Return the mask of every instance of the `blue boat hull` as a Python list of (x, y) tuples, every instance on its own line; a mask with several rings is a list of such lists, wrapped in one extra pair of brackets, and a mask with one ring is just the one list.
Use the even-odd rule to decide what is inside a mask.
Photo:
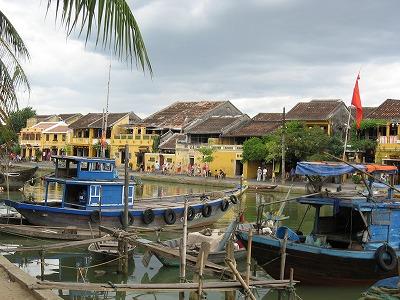
[[(396, 275), (397, 273), (397, 267), (390, 271), (385, 271), (380, 268), (375, 259), (375, 251), (359, 251), (324, 248), (292, 242), (288, 242), (286, 250), (287, 255), (285, 269), (285, 278), (289, 278), (290, 272), (290, 268), (294, 268), (294, 278), (302, 283), (316, 285), (368, 285), (380, 279)], [(269, 237), (270, 236), (254, 235), (252, 245), (252, 256), (263, 269), (274, 278), (279, 278), (280, 272), (280, 241)], [(237, 236), (247, 248), (247, 232), (238, 232)]]
[[(82, 228), (96, 227), (99, 225), (110, 227), (121, 228), (123, 212), (121, 208), (105, 208), (101, 210), (101, 219), (99, 210), (87, 210), (56, 206), (58, 205), (46, 205), (35, 203), (18, 202), (10, 200), (5, 200), (5, 204), (14, 208), (27, 219), (30, 224), (42, 226), (54, 226), (58, 227), (75, 226)], [(165, 218), (166, 211), (173, 211), (176, 220), (171, 224), (168, 223), (168, 226), (182, 227), (184, 218), (184, 207), (182, 202), (176, 203), (171, 206), (171, 202), (164, 202), (159, 199), (157, 201), (147, 202), (145, 207), (138, 208), (132, 207), (129, 209), (130, 221), (131, 226), (149, 227), (151, 228), (163, 227), (167, 225)], [(226, 201), (226, 197), (205, 202), (197, 200), (189, 201), (189, 205), (193, 208), (195, 213), (193, 219), (188, 221), (188, 227), (192, 228), (210, 225), (221, 219), (228, 210), (222, 209), (222, 202)], [(144, 224), (144, 211), (151, 208), (154, 214), (154, 219), (148, 224)], [(202, 212), (203, 208), (207, 203), (211, 208), (211, 213), (205, 215)], [(233, 195), (238, 196), (244, 191), (237, 190)], [(234, 206), (231, 202), (229, 207)]]

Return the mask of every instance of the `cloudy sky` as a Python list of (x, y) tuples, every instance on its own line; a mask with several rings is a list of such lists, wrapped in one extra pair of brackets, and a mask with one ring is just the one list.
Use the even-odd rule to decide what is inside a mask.
[[(300, 100), (321, 99), (343, 99), (349, 105), (357, 73), (361, 68), (360, 94), (364, 106), (376, 106), (387, 98), (400, 99), (400, 23), (398, 19), (400, 4), (399, 0), (334, 0), (137, 0), (129, 2), (142, 31), (154, 71), (153, 78), (112, 59), (110, 103), (110, 111), (133, 111), (142, 117), (146, 116), (175, 101), (181, 100), (230, 100), (240, 109), (251, 116), (259, 112), (280, 112), (283, 106), (290, 110)], [(31, 59), (25, 66), (32, 88), (31, 95), (21, 94), (20, 107), (31, 105), (41, 114), (71, 112), (100, 112), (105, 105), (106, 97), (109, 56), (99, 49), (88, 47), (79, 39), (67, 38), (63, 28), (56, 24), (52, 13), (45, 18), (47, 0), (0, 0), (1, 9), (13, 23), (23, 38), (31, 54)]]

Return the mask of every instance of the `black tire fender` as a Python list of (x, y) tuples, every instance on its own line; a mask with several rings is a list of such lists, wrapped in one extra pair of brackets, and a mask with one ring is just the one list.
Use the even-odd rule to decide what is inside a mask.
[(154, 212), (152, 209), (147, 209), (143, 212), (142, 219), (143, 223), (147, 225), (152, 223), (153, 222), (155, 217)]
[[(379, 267), (385, 271), (391, 271), (395, 269), (397, 265), (397, 255), (394, 249), (388, 245), (384, 244), (377, 249), (375, 253), (375, 258)], [(389, 258), (389, 263), (387, 258)]]
[(206, 204), (203, 205), (202, 209), (202, 213), (203, 217), (207, 218), (208, 217), (211, 215), (212, 209), (211, 205), (206, 203)]
[(231, 195), (229, 198), (230, 200), (233, 204), (237, 204), (238, 203), (238, 199), (235, 195)]
[(99, 223), (100, 221), (100, 212), (96, 210), (94, 211), (90, 214), (90, 222), (96, 224), (94, 223)]
[(164, 222), (165, 220), (166, 224), (171, 225), (175, 223), (176, 221), (176, 214), (174, 210), (172, 209), (167, 209), (164, 213)]
[(195, 210), (192, 206), (188, 206), (187, 215), (187, 219), (188, 221), (192, 221), (195, 217)]
[[(133, 212), (128, 211), (128, 225), (131, 226), (134, 224), (134, 217), (132, 213)], [(124, 225), (124, 213), (122, 210), (119, 216), (119, 218), (121, 225)]]
[(224, 211), (228, 210), (229, 206), (229, 201), (225, 199), (224, 198), (221, 202), (220, 206), (221, 210), (221, 211), (225, 212)]
[(34, 178), (31, 178), (29, 181), (29, 185), (34, 186), (36, 182)]

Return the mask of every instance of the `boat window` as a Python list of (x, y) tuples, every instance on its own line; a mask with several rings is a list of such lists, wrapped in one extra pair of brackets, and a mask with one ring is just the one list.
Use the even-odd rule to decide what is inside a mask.
[(82, 162), (81, 161), (80, 166), (81, 171), (88, 171), (89, 169), (89, 163), (87, 162)]
[[(129, 186), (128, 189), (128, 202), (129, 204), (133, 204), (134, 200), (134, 188), (133, 186)], [(124, 194), (125, 186), (123, 186), (122, 193), (122, 203), (124, 203)]]
[(90, 165), (90, 171), (101, 171), (101, 163), (97, 162), (91, 162)]
[(58, 162), (58, 168), (66, 168), (66, 160), (64, 159), (59, 159)]
[(99, 185), (94, 185), (90, 186), (90, 205), (97, 204), (100, 202), (100, 196), (101, 186)]
[(112, 168), (111, 163), (104, 163), (103, 166), (103, 171), (107, 171), (108, 172), (112, 171)]

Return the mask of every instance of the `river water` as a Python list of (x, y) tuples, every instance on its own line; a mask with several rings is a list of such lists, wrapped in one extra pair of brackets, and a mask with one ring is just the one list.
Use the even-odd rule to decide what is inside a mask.
[[(46, 254), (45, 280), (56, 281), (72, 281), (76, 282), (78, 277), (81, 282), (82, 278), (77, 270), (80, 267), (89, 267), (84, 277), (86, 281), (98, 283), (103, 282), (124, 283), (165, 283), (179, 282), (179, 268), (166, 268), (153, 256), (147, 267), (142, 263), (143, 253), (136, 251), (129, 267), (129, 273), (127, 277), (117, 274), (117, 265), (105, 265), (94, 267), (99, 262), (95, 262), (85, 248), (51, 251)], [(322, 299), (358, 299), (361, 292), (365, 290), (366, 286), (354, 287), (319, 287), (305, 286), (300, 283), (296, 288), (297, 294), (303, 299), (317, 300)], [(136, 191), (136, 197), (147, 197), (202, 192), (221, 189), (205, 186), (148, 182), (144, 182), (143, 188)], [(177, 299), (179, 294), (167, 293), (148, 294), (142, 293), (91, 293), (59, 291), (59, 295), (65, 299)], [(256, 208), (258, 204), (279, 200), (286, 196), (282, 193), (271, 192), (264, 193), (249, 191), (243, 196), (242, 204), (245, 209), (245, 221), (254, 221), (256, 217)], [(16, 254), (4, 252), (7, 258), (29, 274), (40, 278), (40, 266), (37, 253), (27, 254)], [(306, 206), (292, 202), (285, 206), (284, 215), (291, 216), (284, 224), (296, 228), (304, 215)], [(16, 245), (32, 246), (50, 242), (34, 238), (27, 238), (11, 236), (0, 234), (1, 247)], [(10, 193), (10, 199), (29, 199), (42, 200), (44, 191), (43, 183), (39, 182), (34, 187), (27, 187), (24, 194), (18, 192)], [(226, 227), (235, 215), (232, 209), (213, 226), (220, 228)], [(313, 222), (312, 217), (314, 213), (310, 210), (304, 219), (301, 229), (304, 233), (310, 232)], [(49, 187), (49, 199), (60, 198), (61, 194), (60, 186), (56, 184)], [(265, 291), (259, 291), (258, 299), (277, 299), (277, 293), (272, 292), (265, 294)], [(224, 293), (208, 293), (207, 299), (224, 299)], [(164, 233), (160, 236), (164, 239), (176, 237), (169, 233)], [(271, 206), (272, 211), (276, 211), (280, 207), (276, 204)], [(0, 201), (0, 211), (6, 211), (4, 204)], [(260, 270), (257, 275), (263, 277), (268, 276)], [(7, 197), (7, 193), (1, 193), (0, 200)], [(187, 278), (192, 278), (190, 271)], [(244, 266), (239, 264), (243, 271)], [(238, 299), (245, 299), (239, 296)]]

